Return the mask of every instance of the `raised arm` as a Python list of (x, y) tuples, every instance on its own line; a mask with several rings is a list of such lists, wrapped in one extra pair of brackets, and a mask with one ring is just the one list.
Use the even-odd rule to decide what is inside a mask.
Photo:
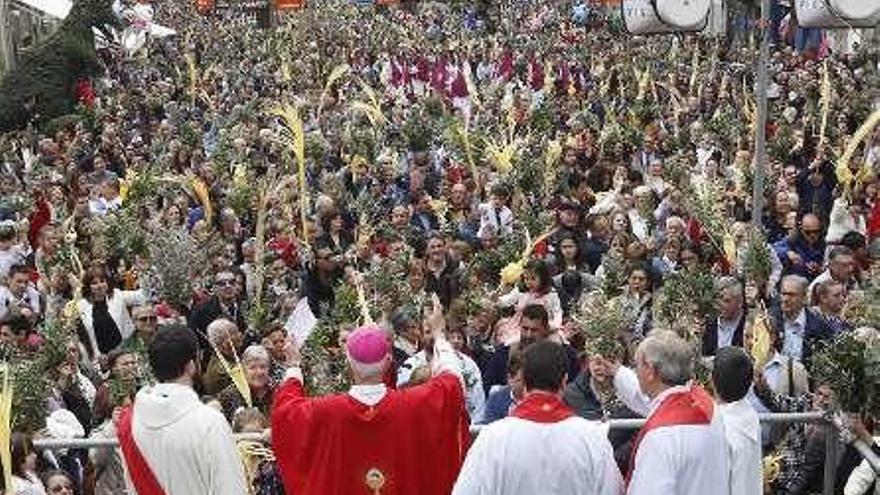
[(629, 368), (623, 366), (617, 365), (613, 375), (613, 382), (617, 397), (632, 411), (644, 417), (648, 415), (650, 411), (650, 399), (641, 391), (637, 377), (634, 371)]
[(302, 372), (300, 367), (301, 359), (299, 350), (292, 338), (288, 338), (284, 348), (287, 370), (283, 382), (275, 394), (274, 401), (271, 412), (272, 447), (283, 478), (288, 484), (288, 477), (304, 476), (296, 469), (300, 465), (302, 442), (301, 435), (309, 434), (312, 412), (312, 401), (306, 395)]
[(442, 304), (436, 294), (432, 294), (433, 307), (431, 312), (427, 317), (425, 321), (426, 325), (433, 336), (433, 358), (431, 362), (432, 375), (436, 376), (445, 373), (451, 373), (458, 377), (464, 386), (463, 375), (464, 363), (446, 339), (444, 334), (446, 327), (445, 318), (443, 314)]

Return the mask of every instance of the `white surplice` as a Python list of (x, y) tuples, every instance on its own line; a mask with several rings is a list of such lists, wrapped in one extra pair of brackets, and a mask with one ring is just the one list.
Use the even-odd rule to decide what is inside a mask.
[[(680, 425), (659, 427), (648, 432), (642, 439), (637, 450), (634, 469), (627, 490), (627, 495), (728, 495), (729, 485), (727, 447), (722, 415), (715, 413), (709, 425)], [(673, 394), (687, 390), (689, 386), (678, 386), (669, 388), (650, 400), (641, 390), (635, 373), (628, 368), (620, 367), (614, 378), (614, 385), (618, 396), (632, 411), (649, 418), (665, 399)]]
[(135, 401), (132, 419), (132, 431), (135, 442), (149, 467), (166, 494), (172, 495), (183, 494), (240, 495), (247, 493), (246, 483), (242, 464), (239, 458), (229, 424), (219, 411), (202, 403), (192, 387), (171, 383), (160, 383), (138, 391)]
[(539, 423), (515, 417), (508, 417), (485, 427), (471, 446), (453, 491), (453, 495), (617, 495), (623, 493), (622, 479), (614, 459), (612, 448), (607, 438), (606, 431), (602, 426), (579, 417), (571, 417), (555, 423)]
[(718, 408), (723, 419), (726, 435), (728, 450), (731, 495), (759, 495), (763, 494), (761, 443), (761, 430), (756, 410), (744, 399), (731, 403), (719, 404)]

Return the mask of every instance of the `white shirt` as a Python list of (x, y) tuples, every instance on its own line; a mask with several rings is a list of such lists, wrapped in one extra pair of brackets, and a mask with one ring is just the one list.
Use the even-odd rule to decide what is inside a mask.
[(25, 262), (30, 250), (22, 245), (12, 245), (9, 249), (0, 251), (0, 280), (5, 280), (11, 267), (17, 264), (21, 264)]
[[(709, 425), (681, 425), (653, 429), (643, 437), (636, 453), (635, 466), (627, 491), (627, 495), (727, 495), (727, 490), (718, 487), (727, 487), (729, 482), (727, 448), (722, 415), (715, 413)], [(686, 390), (689, 385), (672, 387), (650, 399), (641, 391), (635, 373), (628, 368), (620, 367), (614, 378), (614, 384), (618, 397), (634, 412), (649, 417), (669, 395)]]
[(15, 475), (12, 476), (13, 488), (10, 495), (47, 495), (44, 486), (39, 478), (29, 473), (25, 473), (27, 478), (23, 478)]
[[(461, 365), (458, 372), (465, 384), (465, 404), (470, 419), (474, 420), (484, 408), (486, 399), (479, 366), (468, 356), (453, 350), (454, 354), (460, 361)], [(397, 378), (397, 385), (399, 389), (408, 383), (413, 372), (417, 369), (428, 364), (425, 351), (420, 351), (405, 361), (403, 365), (398, 369)]]
[(807, 291), (807, 304), (812, 306), (818, 304), (818, 300), (813, 297), (815, 291), (818, 286), (825, 281), (832, 280), (833, 278), (829, 269), (826, 269), (815, 278), (809, 285)]
[(6, 286), (0, 285), (0, 318), (5, 317), (13, 307), (20, 307), (27, 306), (37, 318), (41, 313), (41, 303), (40, 294), (32, 284), (28, 283), (24, 290), (24, 294), (20, 297), (16, 295)]
[(132, 421), (132, 431), (135, 442), (165, 493), (176, 494), (240, 495), (247, 492), (243, 467), (238, 455), (229, 424), (221, 412), (202, 403), (192, 387), (170, 383), (162, 383), (142, 389), (136, 396)]
[[(147, 296), (140, 290), (131, 291), (115, 289), (107, 300), (108, 312), (116, 324), (123, 340), (127, 339), (134, 334), (135, 328), (128, 308), (144, 304)], [(92, 316), (93, 306), (90, 300), (83, 298), (77, 302), (81, 322), (88, 338), (87, 344), (91, 347), (91, 355), (96, 356), (100, 355), (94, 330)]]
[(481, 203), (478, 208), (480, 216), (480, 225), (477, 236), (481, 238), (487, 235), (490, 228), (494, 228), (499, 238), (512, 234), (513, 230), (513, 222), (514, 218), (513, 213), (506, 205), (496, 210), (490, 203)]
[(728, 450), (730, 491), (730, 495), (760, 495), (763, 490), (763, 482), (761, 444), (761, 431), (757, 413), (751, 405), (743, 399), (735, 402), (717, 405), (723, 419)]
[(719, 317), (717, 321), (717, 349), (732, 346), (735, 333), (739, 325), (742, 314), (740, 314), (734, 321), (724, 321)]
[(120, 197), (115, 198), (109, 201), (101, 196), (97, 198), (89, 201), (89, 209), (92, 215), (99, 216), (103, 216), (122, 207), (122, 201)]
[(796, 319), (791, 321), (783, 317), (784, 333), (783, 354), (797, 360), (802, 360), (803, 352), (804, 337), (806, 325), (806, 312), (803, 308)]
[(539, 423), (515, 417), (508, 417), (485, 427), (470, 448), (452, 493), (458, 495), (617, 495), (623, 492), (622, 482), (605, 429), (598, 424), (579, 417), (571, 417), (557, 423)]
[(558, 329), (562, 327), (563, 315), (563, 311), (560, 299), (557, 292), (553, 289), (543, 295), (536, 297), (532, 292), (521, 292), (518, 287), (514, 287), (511, 291), (506, 294), (502, 295), (498, 298), (498, 306), (504, 308), (515, 306), (518, 312), (527, 306), (533, 304), (538, 304), (544, 306), (548, 314), (549, 327), (553, 329)]

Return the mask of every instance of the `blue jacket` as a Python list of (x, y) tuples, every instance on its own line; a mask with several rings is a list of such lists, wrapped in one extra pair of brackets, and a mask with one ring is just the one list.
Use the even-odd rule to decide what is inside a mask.
[[(796, 239), (786, 238), (773, 244), (773, 249), (783, 266), (785, 275), (793, 274), (802, 276), (811, 281), (818, 273), (810, 273), (807, 269), (807, 263), (816, 263), (821, 267), (824, 262), (824, 257), (826, 246), (824, 240), (819, 241), (813, 246), (809, 246), (799, 235)], [(801, 257), (802, 263), (795, 265), (790, 261), (787, 254), (790, 250), (796, 253)]]
[(492, 387), (488, 395), (483, 413), (475, 422), (477, 424), (488, 424), (507, 417), (513, 402), (511, 390), (509, 385)]
[[(483, 385), (488, 395), (493, 385), (505, 385), (507, 382), (507, 367), (510, 350), (510, 346), (503, 345), (496, 348), (495, 351), (489, 359), (485, 369), (481, 370), (483, 375)], [(580, 372), (581, 367), (576, 351), (571, 345), (565, 344), (564, 349), (568, 358), (567, 376), (569, 381), (573, 381), (577, 377)]]

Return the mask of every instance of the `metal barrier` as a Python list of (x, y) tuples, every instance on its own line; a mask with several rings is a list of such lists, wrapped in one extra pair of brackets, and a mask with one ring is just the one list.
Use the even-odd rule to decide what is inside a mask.
[[(833, 495), (835, 482), (837, 463), (837, 447), (839, 440), (837, 430), (833, 427), (834, 423), (829, 421), (825, 414), (821, 412), (808, 412), (804, 413), (781, 413), (759, 414), (759, 420), (763, 423), (824, 423), (826, 427), (826, 444), (823, 495)], [(119, 446), (116, 438), (87, 438), (85, 439), (34, 439), (34, 448), (39, 449), (57, 450), (64, 449), (113, 448)], [(644, 425), (646, 419), (611, 419), (606, 422), (610, 429), (637, 429)], [(269, 441), (265, 435), (258, 433), (234, 434), (235, 440), (264, 441)], [(484, 426), (480, 425), (472, 425), (470, 429), (472, 435), (477, 435)], [(870, 458), (872, 452), (867, 448), (869, 460), (874, 466), (878, 465), (876, 457)], [(864, 449), (859, 450), (865, 455)]]

